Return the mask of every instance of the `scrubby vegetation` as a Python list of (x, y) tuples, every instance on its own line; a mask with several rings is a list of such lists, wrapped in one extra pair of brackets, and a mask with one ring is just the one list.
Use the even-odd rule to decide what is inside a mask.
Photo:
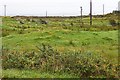
[[(2, 36), (0, 39), (2, 39), (2, 57), (3, 76), (4, 78), (9, 77), (20, 77), (20, 75), (24, 74), (21, 78), (26, 78), (25, 72), (26, 74), (28, 72), (34, 73), (33, 74), (37, 75), (37, 79), (39, 77), (45, 78), (45, 75), (48, 77), (57, 78), (59, 77), (68, 78), (74, 77), (79, 78), (89, 78), (87, 77), (96, 78), (119, 78), (118, 71), (119, 73), (118, 54), (118, 22), (115, 15), (112, 17), (115, 19), (111, 19), (111, 15), (107, 15), (103, 17), (95, 16), (94, 16), (93, 20), (93, 24), (91, 27), (89, 24), (89, 18), (87, 17), (83, 17), (83, 20), (81, 24), (80, 19), (79, 17), (27, 17), (23, 16), (7, 17), (3, 17), (3, 23), (2, 27), (0, 27), (2, 30)], [(36, 72), (37, 73), (42, 75), (42, 72), (46, 73), (42, 76), (35, 74), (36, 70), (40, 72)], [(13, 75), (11, 76), (9, 74), (10, 70), (16, 72), (16, 73), (11, 73)], [(21, 73), (15, 74), (21, 70), (24, 73), (20, 74)], [(54, 74), (50, 76), (47, 75), (50, 74)], [(60, 74), (65, 74), (65, 77), (64, 75)]]
[(118, 68), (118, 64), (115, 64), (111, 62), (111, 61), (106, 58), (105, 59), (102, 55), (89, 52), (85, 52), (83, 53), (80, 51), (74, 52), (68, 51), (63, 53), (55, 50), (50, 46), (49, 45), (47, 46), (43, 44), (41, 45), (43, 46), (37, 49), (40, 51), (36, 52), (29, 52), (31, 53), (25, 52), (20, 53), (18, 52), (8, 52), (5, 50), (4, 49), (3, 60), (3, 68), (6, 69), (16, 68), (19, 69), (38, 70), (42, 72), (46, 72), (59, 73), (68, 73), (72, 75), (74, 75), (80, 77), (105, 77), (107, 76), (108, 78), (115, 77), (117, 78), (118, 76), (117, 74), (119, 69)]

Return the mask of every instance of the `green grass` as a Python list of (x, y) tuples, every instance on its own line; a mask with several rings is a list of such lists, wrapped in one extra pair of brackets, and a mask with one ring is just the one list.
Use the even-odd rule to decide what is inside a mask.
[[(37, 22), (30, 22), (25, 19), (27, 18), (19, 19), (21, 20), (25, 20), (24, 23), (25, 24), (20, 24), (18, 19), (18, 21), (15, 19), (17, 18), (3, 17), (3, 24), (2, 29), (3, 37), (0, 37), (0, 40), (2, 40), (2, 43), (3, 49), (8, 50), (8, 52), (13, 52), (17, 51), (19, 53), (26, 52), (30, 52), (34, 51), (37, 52), (38, 50), (39, 49), (35, 46), (39, 46), (43, 43), (47, 45), (51, 45), (54, 49), (62, 53), (64, 53), (68, 51), (74, 52), (75, 51), (80, 51), (84, 53), (88, 52), (102, 55), (105, 60), (106, 58), (114, 64), (117, 64), (118, 62), (118, 33), (117, 26), (113, 27), (109, 24), (109, 18), (108, 20), (106, 16), (103, 20), (103, 18), (93, 18), (93, 26), (89, 26), (89, 18), (83, 18), (84, 25), (80, 26), (80, 22), (79, 17), (75, 18), (41, 18), (43, 20), (48, 21), (48, 24), (42, 24), (39, 22), (40, 18), (33, 18), (34, 19), (39, 21)], [(37, 78), (35, 77), (42, 78), (46, 77), (51, 78), (53, 77), (58, 78), (69, 78), (74, 77), (76, 76), (72, 76), (67, 73), (60, 74), (58, 73), (54, 73), (44, 72), (44, 73), (34, 70), (26, 70), (10, 69), (6, 69), (8, 70), (3, 70), (3, 77), (7, 77), (26, 78), (30, 77), (33, 78)], [(73, 23), (73, 25), (70, 24)]]
[[(117, 53), (118, 37), (118, 31), (102, 31), (98, 32), (82, 31), (78, 32), (67, 30), (69, 31), (61, 30), (62, 31), (54, 30), (55, 31), (49, 30), (45, 30), (47, 31), (35, 32), (24, 34), (16, 34), (7, 36), (2, 38), (3, 42), (3, 46), (8, 49), (20, 51), (23, 50), (28, 50), (30, 51), (35, 49), (36, 51), (36, 46), (37, 46), (42, 43), (48, 44), (56, 48), (61, 51), (63, 47), (65, 49), (76, 50), (80, 50), (80, 48), (82, 48), (86, 50), (84, 51), (89, 51), (103, 54), (104, 55), (109, 55), (108, 57), (112, 58), (111, 57), (115, 58), (117, 57)], [(72, 42), (73, 44), (69, 43)]]
[(55, 73), (45, 72), (41, 72), (38, 70), (24, 70), (12, 69), (9, 69), (1, 71), (3, 72), (2, 75), (3, 78), (80, 78), (76, 76), (75, 76), (65, 73), (59, 74), (61, 73)]

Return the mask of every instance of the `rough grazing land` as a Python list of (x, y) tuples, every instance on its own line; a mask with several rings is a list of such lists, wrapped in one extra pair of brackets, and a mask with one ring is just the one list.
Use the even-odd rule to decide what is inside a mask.
[[(68, 18), (54, 17), (49, 18), (27, 17), (3, 17), (3, 26), (1, 27), (2, 31), (2, 36), (0, 39), (2, 39), (2, 48), (3, 56), (2, 54), (3, 62), (3, 77), (15, 77), (20, 78), (33, 77), (33, 78), (37, 77), (42, 78), (46, 77), (51, 78), (61, 78), (82, 77), (105, 77), (109, 78), (110, 77), (114, 78), (114, 77), (118, 78), (118, 33), (117, 22), (116, 25), (111, 25), (109, 21), (109, 18), (106, 17), (102, 18), (93, 18), (93, 26), (89, 26), (89, 18), (85, 17), (81, 23), (79, 17)], [(32, 75), (34, 76), (29, 76)]]

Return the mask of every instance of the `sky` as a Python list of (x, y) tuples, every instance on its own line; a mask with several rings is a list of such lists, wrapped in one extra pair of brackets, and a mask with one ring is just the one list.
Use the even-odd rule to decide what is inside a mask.
[[(80, 14), (80, 6), (82, 6), (83, 10), (83, 15), (88, 15), (90, 10), (89, 5), (90, 7), (90, 0), (0, 0), (0, 16), (4, 15), (4, 9), (3, 5), (7, 5), (7, 15), (10, 16), (22, 15), (27, 16), (44, 16), (46, 15), (46, 11), (47, 11), (47, 15), (50, 16), (79, 16)], [(105, 13), (109, 13), (113, 11), (113, 10), (117, 10), (118, 8), (118, 3), (120, 0), (92, 0), (93, 4), (93, 14), (103, 14), (103, 3), (105, 7)]]

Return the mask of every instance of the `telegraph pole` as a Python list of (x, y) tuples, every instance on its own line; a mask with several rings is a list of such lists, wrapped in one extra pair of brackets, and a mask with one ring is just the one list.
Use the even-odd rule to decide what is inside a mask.
[(81, 11), (81, 22), (82, 20), (82, 6), (80, 7)]
[(92, 0), (90, 0), (90, 25), (92, 25)]
[(103, 17), (104, 15), (104, 3), (103, 5)]
[(81, 10), (80, 15), (81, 13), (80, 19), (81, 17), (80, 22), (80, 27), (83, 26), (82, 17), (82, 6), (80, 8)]
[(47, 16), (47, 9), (46, 11), (46, 18)]
[(6, 5), (4, 5), (4, 16), (6, 16)]

